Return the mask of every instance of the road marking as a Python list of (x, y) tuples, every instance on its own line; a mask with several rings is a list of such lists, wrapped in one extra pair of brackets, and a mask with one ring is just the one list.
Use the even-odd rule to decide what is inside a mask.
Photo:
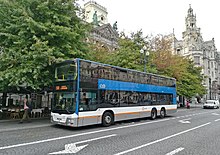
[(99, 130), (88, 132), (81, 133), (77, 134), (71, 135), (60, 137), (59, 137), (48, 139), (36, 141), (25, 143), (13, 145), (0, 147), (0, 150), (8, 149), (18, 147), (30, 145), (42, 143), (47, 142), (59, 140), (64, 139), (76, 137), (81, 136), (93, 134), (98, 133), (109, 131), (120, 129), (122, 129), (132, 127), (139, 126), (143, 125), (156, 123), (161, 122), (167, 121), (171, 119), (162, 119), (162, 120), (147, 122), (136, 124), (134, 124), (123, 126), (112, 128), (107, 129)]
[(93, 141), (102, 139), (112, 137), (117, 135), (115, 134), (111, 134), (113, 135), (102, 136), (104, 137), (99, 137), (95, 138), (82, 141), (74, 143), (68, 144), (65, 145), (65, 149), (61, 151), (49, 153), (50, 154), (65, 154), (76, 153), (78, 152), (87, 146), (89, 145), (87, 144), (82, 146), (78, 146), (78, 147), (75, 145), (79, 144)]
[(113, 134), (111, 135), (100, 137), (95, 138), (82, 141), (77, 142), (75, 143), (76, 145), (79, 144), (93, 141), (102, 139), (111, 137), (116, 136), (117, 136), (117, 134)]
[[(132, 127), (144, 125), (156, 123), (161, 122), (168, 121), (172, 119), (173, 118), (166, 118), (168, 119), (164, 119), (155, 121), (147, 122), (136, 124), (132, 124), (124, 126), (110, 128), (108, 129), (99, 130), (90, 132), (86, 132), (73, 135), (71, 135), (60, 137), (48, 139), (36, 141), (25, 143), (12, 145), (0, 147), (0, 150), (8, 149), (18, 147), (30, 145), (42, 143), (47, 142), (59, 140), (64, 139), (76, 137), (81, 136), (93, 134), (98, 133), (109, 131), (121, 129)], [(204, 112), (202, 113), (198, 113), (198, 115), (208, 113), (210, 112)], [(179, 118), (178, 116), (177, 118)]]
[(87, 146), (88, 144), (81, 146), (75, 147), (77, 146), (73, 143), (69, 144), (67, 144), (65, 145), (65, 149), (61, 151), (50, 153), (49, 154), (49, 155), (64, 154), (71, 154), (79, 152), (81, 150)]
[(211, 114), (214, 115), (218, 116), (220, 114), (214, 113)]
[(192, 119), (190, 118), (186, 119), (180, 120), (178, 122), (185, 124), (188, 124), (192, 122), (188, 121)]
[(209, 123), (203, 124), (202, 125), (186, 130), (181, 132), (168, 136), (161, 139), (159, 139), (155, 141), (153, 141), (149, 143), (136, 147), (122, 152), (115, 154), (116, 155), (120, 155), (128, 153), (144, 147), (157, 143), (171, 138), (178, 136), (182, 134), (184, 134), (188, 132), (192, 131), (205, 126), (209, 125), (211, 122), (207, 122)]
[(173, 155), (185, 149), (181, 147), (168, 153), (165, 155)]
[(220, 121), (220, 119), (216, 119), (218, 120), (215, 120), (215, 122)]

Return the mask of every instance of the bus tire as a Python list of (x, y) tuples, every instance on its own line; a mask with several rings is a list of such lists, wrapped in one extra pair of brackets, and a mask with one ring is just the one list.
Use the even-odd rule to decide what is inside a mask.
[(151, 111), (151, 118), (152, 120), (156, 119), (157, 115), (157, 111), (154, 107)]
[(113, 124), (114, 120), (113, 119), (113, 114), (109, 112), (105, 112), (102, 117), (102, 125), (106, 127), (111, 126), (109, 125)]
[(161, 108), (160, 113), (160, 117), (163, 118), (166, 116), (166, 112), (165, 108)]

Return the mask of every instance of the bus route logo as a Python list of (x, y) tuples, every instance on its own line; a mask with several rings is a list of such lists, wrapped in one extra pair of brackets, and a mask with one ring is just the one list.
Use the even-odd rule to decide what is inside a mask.
[(104, 84), (100, 84), (100, 88), (105, 89), (106, 87), (106, 85)]

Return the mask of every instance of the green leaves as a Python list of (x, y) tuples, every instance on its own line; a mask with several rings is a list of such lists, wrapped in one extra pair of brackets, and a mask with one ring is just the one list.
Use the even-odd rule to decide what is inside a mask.
[(47, 0), (49, 1), (41, 0), (0, 0), (0, 47), (3, 47), (3, 52), (0, 56), (0, 91), (6, 90), (7, 86), (17, 87), (24, 84), (34, 89), (38, 89), (50, 85), (53, 77), (52, 66), (55, 63), (67, 59), (72, 59), (76, 57), (85, 57), (86, 45), (84, 41), (86, 37), (88, 26), (79, 19), (76, 15), (77, 8), (75, 5), (75, 1), (71, 0)]
[(178, 95), (184, 96), (188, 98), (198, 95), (202, 96), (202, 95), (206, 94), (205, 88), (202, 84), (203, 80), (204, 80), (202, 76), (201, 75), (201, 68), (195, 67), (194, 63), (189, 58), (178, 55), (173, 54), (172, 52), (171, 43), (172, 40), (168, 39), (170, 38), (156, 36), (156, 38), (154, 38), (154, 45), (156, 45), (155, 48), (156, 49), (154, 53), (153, 54), (153, 60), (152, 60), (156, 67), (158, 71), (158, 73), (164, 75), (176, 78), (177, 82), (177, 91)]

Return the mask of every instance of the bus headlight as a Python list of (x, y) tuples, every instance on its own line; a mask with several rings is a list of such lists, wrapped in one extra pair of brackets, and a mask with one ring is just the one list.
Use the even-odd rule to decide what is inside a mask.
[(74, 124), (74, 118), (67, 118), (67, 124)]

